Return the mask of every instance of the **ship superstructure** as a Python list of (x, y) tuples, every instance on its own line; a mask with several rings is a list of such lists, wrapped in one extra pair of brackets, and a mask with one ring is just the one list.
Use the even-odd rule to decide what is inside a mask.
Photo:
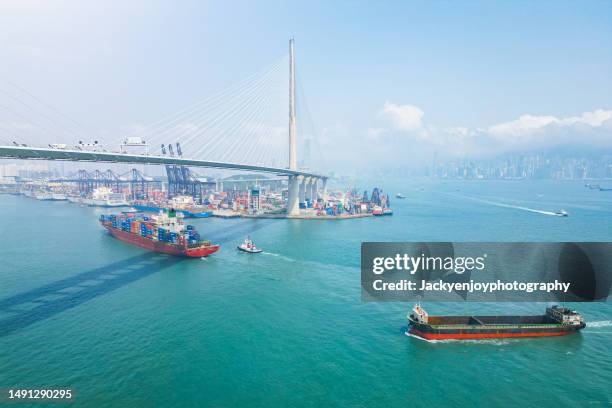
[(111, 189), (102, 185), (94, 190), (91, 197), (82, 200), (84, 204), (91, 206), (108, 207), (115, 207), (130, 206), (123, 193), (116, 193)]

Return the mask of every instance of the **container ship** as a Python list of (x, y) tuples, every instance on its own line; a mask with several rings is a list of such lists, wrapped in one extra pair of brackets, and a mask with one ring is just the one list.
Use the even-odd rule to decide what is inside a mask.
[(524, 337), (560, 336), (578, 332), (586, 326), (581, 315), (575, 311), (562, 307), (557, 306), (547, 307), (545, 315), (519, 316), (431, 316), (417, 303), (408, 317), (409, 325), (408, 333), (429, 340), (466, 339), (476, 339)]
[(193, 226), (183, 224), (183, 215), (172, 210), (161, 212), (155, 216), (148, 216), (141, 214), (100, 215), (100, 223), (113, 236), (122, 241), (156, 252), (185, 257), (205, 257), (218, 251), (220, 246), (207, 241), (200, 240), (200, 236)]

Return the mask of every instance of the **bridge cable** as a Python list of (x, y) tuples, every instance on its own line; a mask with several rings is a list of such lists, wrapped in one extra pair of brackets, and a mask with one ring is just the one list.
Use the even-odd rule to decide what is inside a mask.
[[(212, 120), (204, 129), (201, 129), (195, 134), (191, 136), (194, 137), (201, 135), (206, 130), (210, 130), (212, 134), (214, 131), (222, 128), (226, 121), (232, 120), (235, 124), (237, 122), (236, 117), (244, 112), (253, 103), (257, 102), (261, 97), (258, 91), (265, 88), (270, 78), (266, 78), (266, 81), (262, 82), (246, 96), (246, 100), (239, 106), (235, 106), (233, 111), (226, 111), (220, 116)], [(226, 137), (223, 136), (222, 132), (217, 132), (197, 150), (194, 154), (195, 157), (206, 148), (210, 152), (216, 152), (226, 141)]]

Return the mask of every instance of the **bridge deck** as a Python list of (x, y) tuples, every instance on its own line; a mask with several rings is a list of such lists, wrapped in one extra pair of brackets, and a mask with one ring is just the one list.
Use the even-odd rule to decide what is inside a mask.
[(36, 160), (50, 160), (92, 162), (124, 163), (139, 164), (178, 165), (192, 167), (197, 167), (241, 170), (276, 174), (280, 175), (312, 177), (322, 179), (328, 178), (323, 175), (305, 171), (263, 166), (192, 159), (168, 156), (123, 154), (125, 153), (91, 151), (15, 146), (0, 146), (0, 158), (6, 158)]

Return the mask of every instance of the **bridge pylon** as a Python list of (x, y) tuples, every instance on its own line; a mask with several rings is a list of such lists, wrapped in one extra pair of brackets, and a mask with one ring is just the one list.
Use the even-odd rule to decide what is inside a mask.
[[(295, 95), (295, 69), (294, 40), (292, 37), (289, 42), (289, 105), (289, 170), (297, 170), (297, 131), (296, 118)], [(300, 212), (299, 206), (300, 196), (300, 189), (302, 185), (304, 177), (300, 176), (289, 176), (288, 185), (287, 216), (297, 216)]]

